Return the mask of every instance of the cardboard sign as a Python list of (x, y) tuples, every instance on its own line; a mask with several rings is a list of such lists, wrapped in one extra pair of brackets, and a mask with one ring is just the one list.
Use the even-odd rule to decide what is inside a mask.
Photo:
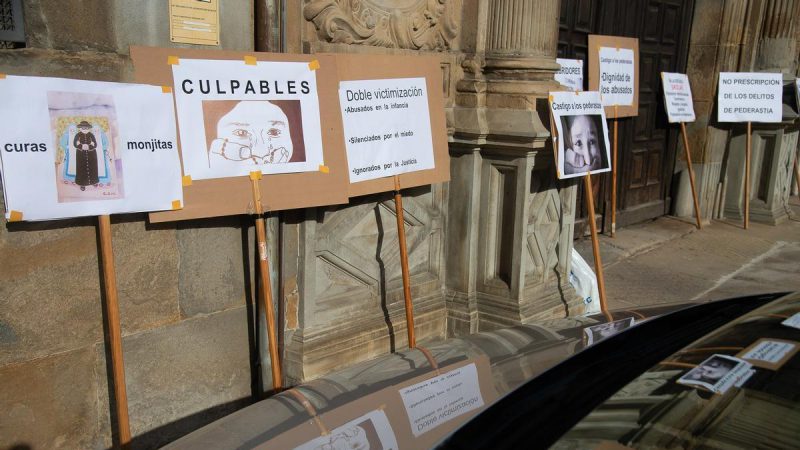
[(718, 104), (718, 121), (723, 122), (782, 122), (782, 102), (783, 82), (781, 73), (736, 73), (724, 72), (719, 75)]
[[(497, 398), (488, 359), (482, 357), (451, 365), (440, 370), (441, 374), (437, 376), (432, 372), (359, 398), (318, 416), (263, 443), (247, 443), (256, 448), (321, 448), (313, 446), (336, 443), (353, 445), (348, 447), (321, 447), (326, 448), (362, 448), (405, 449), (430, 448)], [(417, 416), (412, 414), (424, 411), (428, 421), (436, 416), (436, 424), (415, 432), (410, 419)], [(409, 397), (403, 397), (403, 393), (424, 391), (431, 394), (408, 404), (404, 403)], [(434, 385), (441, 386), (441, 389), (432, 391), (428, 388)], [(359, 447), (365, 440), (370, 443), (370, 447)], [(324, 434), (320, 430), (321, 426), (330, 431)], [(414, 413), (409, 414), (409, 406)]]
[(554, 77), (556, 81), (573, 91), (583, 91), (583, 60), (557, 58), (556, 61), (561, 67)]
[(322, 148), (320, 117), (315, 71), (305, 62), (255, 62), (248, 64), (243, 61), (186, 59), (172, 65), (177, 116), (180, 133), (184, 174), (198, 180), (249, 175), (253, 171), (271, 174), (317, 171), (324, 164)]
[(742, 351), (737, 357), (747, 361), (754, 366), (760, 367), (772, 370), (778, 370), (797, 353), (800, 346), (797, 342), (771, 338), (762, 338)]
[(680, 384), (686, 385), (703, 389), (719, 394), (723, 394), (732, 387), (739, 387), (750, 378), (754, 372), (750, 363), (746, 361), (733, 357), (725, 355), (715, 354), (705, 360), (700, 364), (688, 372), (677, 381)]
[(155, 86), (36, 77), (8, 76), (0, 80), (0, 154), (7, 220), (39, 220), (173, 209), (182, 207), (181, 180), (172, 96)]
[(610, 147), (606, 119), (599, 93), (594, 90), (584, 92), (551, 92), (549, 98), (550, 106), (557, 132), (557, 172), (558, 178), (563, 179), (584, 176), (589, 172), (594, 173), (606, 172), (611, 170)]
[(344, 135), (349, 168), (349, 178), (352, 183), (434, 168), (434, 159), (426, 82), (424, 77), (413, 78), (346, 81), (340, 82), (339, 95), (344, 127)]
[(669, 123), (688, 122), (692, 122), (696, 119), (694, 110), (690, 83), (686, 74), (662, 72), (661, 74), (665, 101), (665, 105)]
[[(450, 168), (447, 131), (444, 110), (442, 71), (439, 58), (428, 56), (378, 55), (335, 54), (339, 76), (343, 86), (357, 86), (361, 83), (348, 83), (362, 80), (366, 83), (374, 83), (388, 87), (393, 87), (396, 80), (409, 79), (424, 79), (428, 111), (423, 111), (420, 105), (417, 110), (422, 116), (426, 115), (430, 125), (433, 165), (428, 168), (423, 168), (418, 164), (411, 164), (410, 171), (399, 174), (401, 189), (444, 182), (450, 180)], [(390, 191), (394, 190), (393, 177), (387, 176), (382, 178), (368, 179), (364, 181), (352, 182), (349, 186), (350, 197)], [(428, 153), (427, 144), (424, 149), (403, 148), (406, 141), (397, 140), (395, 149), (402, 149), (403, 153), (390, 159), (382, 160), (380, 164), (393, 163), (396, 158), (400, 163), (414, 159), (420, 162), (419, 158), (413, 156), (414, 152)], [(397, 114), (394, 125), (397, 130), (425, 122), (424, 118), (412, 118), (410, 109), (402, 108), (398, 110), (408, 112)], [(351, 161), (350, 176), (353, 176), (352, 170), (365, 165)], [(390, 109), (392, 103), (407, 103), (394, 100), (388, 102)], [(365, 113), (357, 111), (351, 119)], [(420, 104), (422, 97), (414, 97)], [(361, 145), (363, 153), (366, 145)], [(366, 175), (371, 172), (360, 173)]]
[(589, 35), (588, 40), (589, 50), (589, 90), (600, 92), (602, 103), (606, 108), (606, 115), (610, 118), (638, 116), (639, 64), (639, 52), (638, 39), (613, 36)]
[(169, 0), (170, 37), (172, 42), (205, 45), (219, 45), (220, 41), (219, 18), (219, 0)]
[[(314, 172), (286, 173), (263, 176), (259, 182), (263, 205), (269, 211), (347, 203), (347, 169), (343, 144), (342, 127), (337, 95), (338, 85), (336, 62), (335, 57), (322, 55), (297, 55), (166, 48), (130, 47), (137, 81), (166, 86), (173, 90), (181, 87), (173, 85), (173, 66), (192, 60), (231, 60), (246, 66), (257, 65), (259, 61), (305, 63), (315, 73), (318, 92), (322, 147), (324, 165)], [(252, 213), (253, 203), (251, 180), (247, 177), (240, 177), (194, 180), (191, 173), (185, 173), (184, 182), (185, 205), (182, 210), (150, 214), (150, 221), (156, 222)], [(204, 135), (217, 132), (213, 126), (208, 132), (204, 121), (203, 127), (185, 131)], [(204, 152), (209, 148), (207, 143), (202, 148), (190, 150)], [(275, 81), (268, 77), (267, 83)]]

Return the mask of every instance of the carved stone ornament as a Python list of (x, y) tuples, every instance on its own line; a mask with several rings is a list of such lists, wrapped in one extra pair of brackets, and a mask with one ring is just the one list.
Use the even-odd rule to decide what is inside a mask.
[(455, 13), (458, 9), (455, 3), (460, 0), (310, 0), (304, 8), (304, 17), (315, 24), (320, 39), (327, 42), (376, 46), (417, 50), (440, 51), (449, 49), (458, 32)]

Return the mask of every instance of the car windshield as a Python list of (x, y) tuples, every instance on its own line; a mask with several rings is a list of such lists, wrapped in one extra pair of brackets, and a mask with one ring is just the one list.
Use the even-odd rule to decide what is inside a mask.
[[(800, 439), (800, 359), (796, 356), (800, 345), (800, 295), (791, 295), (772, 301), (766, 296), (702, 305), (658, 318), (592, 346), (531, 380), (499, 400), (439, 444), (444, 448), (517, 448), (534, 443), (537, 448), (577, 449), (594, 448), (795, 448)], [(714, 320), (706, 314), (716, 307)]]

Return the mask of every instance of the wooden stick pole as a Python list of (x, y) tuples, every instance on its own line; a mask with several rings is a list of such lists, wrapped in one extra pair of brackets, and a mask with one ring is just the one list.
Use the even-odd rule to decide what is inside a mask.
[(612, 187), (611, 210), (611, 238), (615, 237), (616, 221), (617, 186), (617, 176), (618, 142), (618, 109), (617, 105), (614, 105), (614, 128), (612, 164)]
[(601, 313), (607, 316), (608, 322), (613, 320), (608, 310), (605, 291), (604, 277), (599, 245), (599, 241), (595, 219), (594, 201), (592, 189), (590, 173), (588, 172), (584, 178), (584, 182), (586, 194), (586, 202), (589, 215), (588, 218), (591, 232), (593, 256), (594, 260), (595, 271), (597, 278)]
[(259, 276), (262, 288), (261, 295), (266, 317), (266, 322), (268, 337), (268, 346), (270, 357), (273, 389), (277, 391), (281, 389), (282, 385), (281, 360), (278, 349), (270, 279), (266, 237), (266, 229), (259, 185), (260, 172), (253, 172), (251, 176), (255, 212), (256, 216), (255, 222), (259, 259)]
[(105, 295), (112, 365), (112, 375), (115, 398), (115, 406), (118, 424), (120, 444), (122, 448), (127, 448), (131, 442), (124, 365), (123, 358), (120, 319), (111, 232), (110, 216), (101, 214), (98, 218), (98, 226), (100, 238), (101, 260), (104, 279)]
[(750, 173), (751, 151), (751, 122), (747, 122), (746, 151), (744, 191), (744, 229), (749, 229), (750, 184)]
[(794, 167), (795, 180), (797, 185), (798, 191), (798, 197), (800, 197), (800, 171), (798, 163), (798, 159), (800, 159), (800, 154), (799, 154), (795, 156)]
[(407, 246), (404, 225), (402, 198), (400, 191), (400, 183), (399, 176), (394, 175), (395, 190), (395, 194), (394, 198), (395, 202), (396, 213), (401, 262), (402, 278), (404, 294), (407, 325), (408, 341), (409, 348), (416, 348), (413, 306), (411, 296)]
[(696, 189), (695, 180), (692, 164), (687, 134), (685, 124), (684, 122), (680, 122), (681, 129), (689, 173), (695, 213), (697, 228), (702, 229), (700, 208)]

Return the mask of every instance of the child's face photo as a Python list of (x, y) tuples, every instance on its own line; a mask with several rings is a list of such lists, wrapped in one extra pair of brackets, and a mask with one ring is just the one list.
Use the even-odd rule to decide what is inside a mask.
[(575, 158), (574, 162), (576, 167), (591, 166), (595, 160), (599, 161), (600, 155), (600, 151), (597, 128), (592, 120), (587, 116), (577, 116), (573, 122), (570, 131), (570, 135), (573, 146), (572, 148), (575, 153)]
[(570, 175), (583, 174), (608, 169), (608, 159), (605, 147), (605, 139), (600, 128), (602, 124), (602, 115), (578, 115), (576, 116), (562, 116), (561, 121), (564, 132), (563, 144), (564, 148), (564, 175)]

